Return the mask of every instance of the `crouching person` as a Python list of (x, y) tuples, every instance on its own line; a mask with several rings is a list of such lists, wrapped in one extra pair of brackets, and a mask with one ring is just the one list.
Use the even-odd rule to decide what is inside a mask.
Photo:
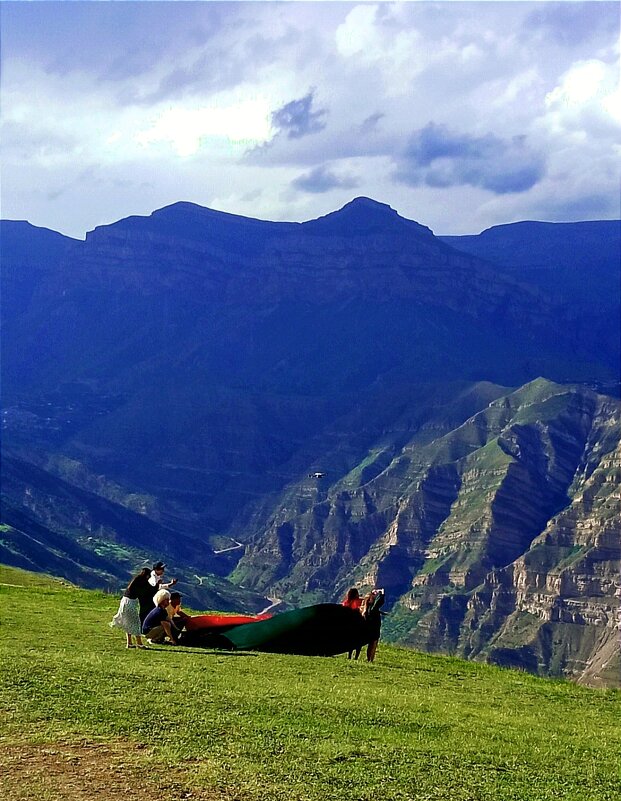
[(155, 595), (153, 599), (155, 606), (146, 617), (143, 623), (142, 632), (152, 644), (163, 644), (167, 637), (173, 645), (177, 645), (178, 633), (168, 616), (167, 608), (170, 604), (171, 594), (166, 590), (159, 590)]
[(169, 620), (178, 633), (177, 638), (186, 631), (186, 622), (191, 619), (192, 616), (188, 614), (181, 608), (182, 604), (182, 595), (178, 592), (174, 591), (170, 593), (170, 603), (167, 609)]

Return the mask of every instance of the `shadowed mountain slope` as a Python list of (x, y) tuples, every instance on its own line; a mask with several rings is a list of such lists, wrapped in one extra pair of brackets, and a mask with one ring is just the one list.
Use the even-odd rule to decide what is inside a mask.
[[(337, 212), (307, 223), (272, 223), (238, 217), (183, 203), (96, 229), (82, 242), (71, 240), (50, 254), (46, 269), (24, 271), (23, 264), (35, 260), (50, 232), (30, 229), (32, 257), (9, 252), (3, 263), (3, 306), (20, 308), (20, 314), (3, 322), (4, 401), (12, 424), (4, 431), (8, 445), (22, 442), (23, 419), (29, 419), (27, 440), (80, 461), (126, 487), (163, 497), (163, 512), (183, 526), (219, 531), (230, 523), (232, 509), (293, 479), (281, 472), (300, 446), (395, 384), (483, 379), (513, 386), (542, 374), (558, 380), (607, 380), (615, 373), (607, 351), (594, 347), (585, 352), (571, 323), (572, 312), (477, 259), (449, 248), (424, 227), (367, 198), (358, 198)], [(22, 275), (27, 304), (12, 301), (15, 275)], [(22, 223), (2, 223), (7, 230)]]
[[(200, 608), (218, 608), (236, 610), (260, 610), (267, 604), (264, 596), (243, 590), (212, 573), (219, 568), (226, 570), (226, 559), (219, 558), (207, 544), (161, 525), (144, 514), (77, 486), (51, 473), (23, 460), (4, 455), (2, 467), (2, 524), (0, 528), (0, 561), (6, 564), (63, 577), (87, 587), (99, 587), (115, 591), (126, 585), (138, 566), (150, 566), (155, 555), (168, 561), (170, 573), (178, 578), (188, 602)], [(146, 501), (135, 497), (133, 501), (139, 510)]]
[(590, 342), (592, 348), (598, 345), (619, 362), (620, 339), (617, 333), (621, 327), (621, 221), (615, 220), (569, 223), (525, 222), (496, 226), (486, 230), (476, 236), (451, 236), (439, 237), (443, 242), (463, 252), (494, 263), (498, 271), (532, 287), (536, 287), (550, 297), (555, 297), (570, 310), (579, 338), (583, 343)]

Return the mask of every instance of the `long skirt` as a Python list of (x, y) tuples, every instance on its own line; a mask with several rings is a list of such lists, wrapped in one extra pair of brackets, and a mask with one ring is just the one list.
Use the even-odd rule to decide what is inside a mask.
[(110, 627), (118, 627), (128, 634), (138, 636), (141, 634), (141, 625), (139, 615), (139, 603), (137, 599), (132, 599), (122, 596), (118, 611), (110, 623)]

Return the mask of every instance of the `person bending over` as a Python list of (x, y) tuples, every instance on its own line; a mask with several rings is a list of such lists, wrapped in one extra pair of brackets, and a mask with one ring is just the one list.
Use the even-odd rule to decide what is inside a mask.
[(149, 612), (144, 621), (142, 629), (142, 633), (147, 637), (149, 642), (153, 644), (163, 644), (168, 636), (172, 644), (177, 645), (178, 633), (174, 625), (169, 619), (167, 609), (170, 604), (170, 593), (166, 590), (159, 590), (155, 595), (153, 599), (155, 606), (153, 610)]
[[(110, 627), (117, 627), (125, 631), (127, 640), (126, 647), (145, 649), (141, 637), (141, 621), (139, 615), (139, 597), (146, 584), (149, 574), (148, 568), (144, 568), (138, 575), (133, 578), (127, 587), (121, 599), (118, 611), (110, 623)], [(136, 640), (136, 646), (132, 641), (133, 636)]]

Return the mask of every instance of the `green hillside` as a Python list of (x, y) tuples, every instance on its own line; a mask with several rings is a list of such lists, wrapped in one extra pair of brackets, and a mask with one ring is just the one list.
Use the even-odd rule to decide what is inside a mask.
[(166, 648), (125, 651), (122, 635), (106, 625), (116, 608), (118, 598), (12, 568), (0, 568), (0, 592), (4, 613), (0, 630), (0, 660), (3, 666), (0, 701), (1, 780), (11, 799), (36, 799), (129, 798), (136, 787), (144, 797), (259, 801), (265, 799), (293, 800), (476, 801), (612, 801), (619, 798), (621, 694), (617, 691), (597, 691), (446, 657), (418, 653), (381, 644), (376, 664), (348, 662), (345, 657), (318, 658)]

